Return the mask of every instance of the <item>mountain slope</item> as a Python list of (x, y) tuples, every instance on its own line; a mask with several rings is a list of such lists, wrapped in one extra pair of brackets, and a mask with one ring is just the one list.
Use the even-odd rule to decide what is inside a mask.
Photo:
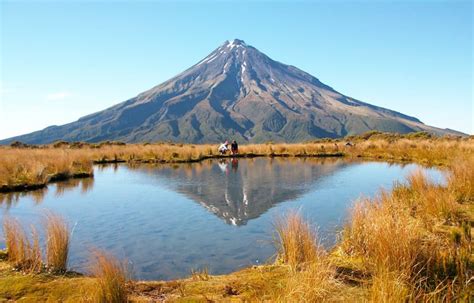
[(201, 61), (177, 76), (126, 101), (104, 110), (84, 117), (75, 122), (60, 126), (52, 126), (40, 131), (0, 141), (4, 144), (17, 140), (27, 143), (49, 143), (59, 140), (96, 142), (106, 140), (118, 140), (128, 142), (159, 141), (173, 141), (198, 143), (217, 142), (227, 139), (235, 139), (240, 142), (286, 141), (292, 142), (324, 137), (337, 137), (362, 133), (371, 130), (405, 133), (416, 131), (426, 131), (440, 135), (458, 133), (425, 125), (417, 119), (397, 112), (365, 103), (341, 94), (309, 74), (294, 67), (277, 62), (238, 39), (226, 42)]

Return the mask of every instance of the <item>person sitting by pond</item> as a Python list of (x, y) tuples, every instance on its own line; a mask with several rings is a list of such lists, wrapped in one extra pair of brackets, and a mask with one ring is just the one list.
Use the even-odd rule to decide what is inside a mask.
[(233, 142), (231, 144), (231, 151), (232, 155), (234, 155), (238, 154), (238, 145), (236, 141), (237, 140), (233, 140)]
[(226, 141), (220, 145), (218, 149), (218, 150), (221, 155), (225, 155), (228, 150), (229, 150), (228, 147), (228, 141)]

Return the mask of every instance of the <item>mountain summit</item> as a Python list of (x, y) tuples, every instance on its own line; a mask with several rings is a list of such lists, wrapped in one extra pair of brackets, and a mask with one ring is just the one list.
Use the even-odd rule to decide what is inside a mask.
[(418, 119), (387, 109), (368, 104), (344, 95), (324, 84), (313, 76), (295, 67), (275, 61), (243, 41), (236, 39), (224, 43), (195, 65), (173, 78), (126, 101), (104, 110), (81, 118), (77, 121), (61, 126), (52, 126), (40, 131), (4, 140), (0, 143), (7, 143), (17, 140), (27, 143), (49, 143), (59, 140), (96, 142), (106, 140), (119, 140), (127, 142), (160, 141), (174, 141), (194, 143), (217, 142), (227, 139), (235, 139), (240, 142), (284, 141), (293, 142), (325, 137), (338, 137), (361, 133), (371, 130), (402, 133), (425, 131), (439, 135), (457, 133), (425, 125)]

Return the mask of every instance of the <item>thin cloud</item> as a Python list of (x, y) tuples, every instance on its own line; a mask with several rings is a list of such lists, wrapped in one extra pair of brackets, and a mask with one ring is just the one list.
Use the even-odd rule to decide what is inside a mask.
[(52, 101), (56, 101), (65, 99), (72, 96), (72, 93), (66, 91), (62, 91), (60, 92), (52, 93), (47, 95), (46, 98), (47, 100)]

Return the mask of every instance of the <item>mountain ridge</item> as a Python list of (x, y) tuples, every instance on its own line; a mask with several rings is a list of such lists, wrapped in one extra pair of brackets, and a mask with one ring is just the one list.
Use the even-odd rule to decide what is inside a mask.
[(342, 94), (313, 76), (293, 66), (284, 64), (274, 60), (238, 38), (224, 43), (200, 61), (176, 76), (141, 93), (134, 97), (103, 110), (80, 118), (76, 121), (60, 126), (52, 126), (32, 133), (1, 140), (0, 145), (16, 141), (33, 144), (51, 143), (58, 140), (96, 142), (108, 140), (118, 140), (126, 142), (163, 141), (198, 143), (213, 143), (234, 138), (240, 142), (253, 142), (278, 141), (294, 142), (326, 137), (333, 138), (359, 134), (371, 130), (402, 133), (425, 131), (438, 135), (452, 134), (457, 136), (461, 133), (425, 125), (419, 119), (391, 110), (360, 101)]

